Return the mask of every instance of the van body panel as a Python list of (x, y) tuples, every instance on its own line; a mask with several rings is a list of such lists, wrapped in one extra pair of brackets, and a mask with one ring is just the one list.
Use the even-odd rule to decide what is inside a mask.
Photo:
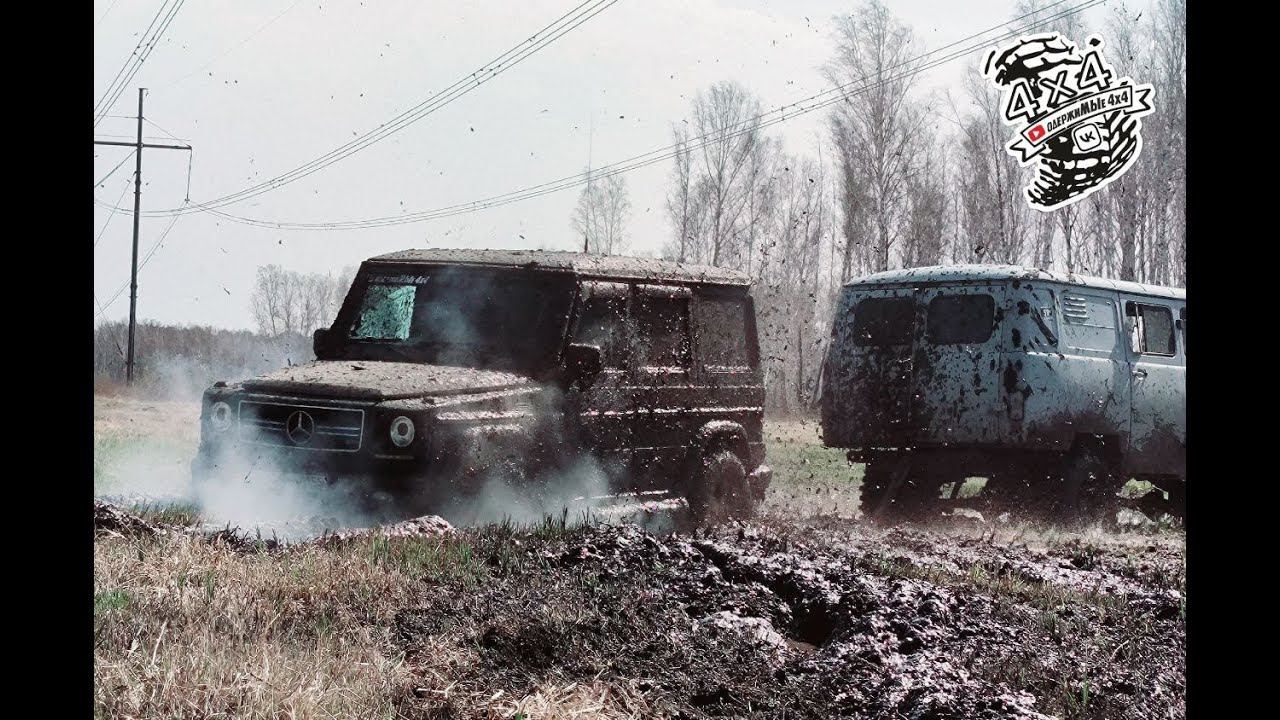
[[(913, 339), (916, 319), (914, 288), (869, 288), (844, 291), (837, 306), (830, 347), (823, 373), (822, 411), (824, 442), (830, 446), (849, 447), (889, 447), (911, 443), (910, 412), (912, 385)], [(855, 310), (860, 307), (864, 313), (860, 321), (855, 322)], [(848, 348), (848, 352), (836, 352), (833, 348)]]
[(919, 288), (915, 293), (917, 319), (913, 342), (911, 422), (914, 444), (984, 445), (1001, 441), (1007, 433), (1007, 418), (1001, 410), (1000, 376), (998, 372), (1002, 354), (1001, 319), (1006, 315), (1004, 284), (949, 284)]
[(1021, 283), (1009, 289), (1013, 300), (1008, 318), (1009, 350), (1005, 358), (1010, 402), (1023, 402), (1021, 435), (1011, 439), (1017, 444), (1067, 451), (1078, 435), (1098, 435), (1115, 438), (1122, 448), (1128, 443), (1130, 416), (1128, 405), (1130, 371), (1125, 350), (1122, 318), (1114, 290)]
[[(1128, 294), (1120, 294), (1121, 303), (1134, 305), (1143, 316), (1125, 317), (1129, 328), (1127, 347), (1131, 372), (1130, 393), (1132, 413), (1129, 451), (1126, 455), (1126, 467), (1135, 474), (1170, 474), (1185, 475), (1186, 416), (1185, 411), (1185, 341), (1177, 327), (1177, 320), (1186, 303), (1178, 301), (1164, 301)], [(1167, 348), (1156, 348), (1151, 346), (1157, 325), (1168, 338)], [(1145, 318), (1147, 327), (1142, 327)]]
[[(984, 462), (998, 463), (1002, 450), (1068, 452), (1081, 437), (1098, 438), (1118, 454), (1120, 469), (1138, 476), (1185, 475), (1185, 291), (1009, 267), (970, 266), (959, 268), (917, 268), (854, 280), (845, 286), (837, 305), (821, 386), (823, 437), (828, 446), (850, 449), (851, 457), (906, 450), (949, 450), (979, 471)], [(911, 299), (910, 327), (899, 326), (896, 333), (859, 314), (860, 309), (882, 314), (883, 307), (861, 305), (865, 300)], [(989, 338), (979, 335), (960, 310), (985, 311), (979, 296), (991, 296), (995, 310)], [(1147, 348), (1141, 347), (1142, 319), (1126, 313), (1126, 302), (1146, 306)], [(898, 342), (869, 343), (866, 328), (883, 340)]]

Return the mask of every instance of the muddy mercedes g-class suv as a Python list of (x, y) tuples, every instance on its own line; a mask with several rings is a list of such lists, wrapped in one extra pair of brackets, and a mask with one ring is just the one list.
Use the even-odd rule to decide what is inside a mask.
[(821, 402), (823, 442), (829, 447), (848, 449), (849, 461), (866, 463), (861, 500), (863, 513), (871, 517), (922, 518), (937, 514), (957, 497), (966, 477), (986, 478), (975, 504), (1017, 507), (1043, 513), (1049, 518), (1102, 519), (1117, 512), (1117, 493), (1129, 478), (1146, 479), (1160, 489), (1165, 510), (1180, 515), (1185, 509), (1186, 461), (1185, 430), (1186, 315), (1185, 290), (1006, 266), (952, 266), (884, 272), (846, 283), (838, 302), (822, 377)]
[(314, 333), (315, 360), (241, 382), (216, 384), (203, 395), (200, 448), (192, 467), (195, 482), (239, 472), (236, 463), (389, 495), (417, 510), (440, 510), (485, 492), (490, 480), (534, 494), (586, 460), (614, 493), (672, 493), (687, 498), (693, 517), (701, 522), (749, 516), (762, 498), (772, 473), (763, 462), (763, 392), (753, 302), (747, 276), (731, 270), (642, 259), (563, 252), (480, 250), (408, 250), (365, 260), (332, 326)]

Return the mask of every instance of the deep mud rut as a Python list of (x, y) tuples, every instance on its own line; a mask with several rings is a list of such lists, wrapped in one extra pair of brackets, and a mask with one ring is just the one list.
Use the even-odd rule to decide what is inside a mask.
[[(522, 695), (541, 683), (603, 679), (628, 684), (643, 696), (651, 711), (670, 717), (909, 718), (1182, 717), (1185, 713), (1184, 577), (1181, 549), (1154, 544), (1101, 548), (1072, 544), (1043, 549), (978, 537), (910, 529), (877, 530), (844, 526), (726, 527), (707, 534), (659, 537), (631, 527), (579, 529), (560, 539), (528, 542), (524, 550), (543, 561), (533, 572), (526, 563), (496, 574), (498, 580), (467, 592), (448, 586), (424, 588), (420, 606), (403, 610), (396, 620), (396, 639), (412, 661), (448, 646), (469, 651), (475, 662), (458, 666), (452, 682)], [(466, 708), (442, 706), (425, 697), (404, 707), (429, 716), (467, 716)]]
[[(633, 717), (898, 718), (1184, 717), (1185, 713), (1185, 576), (1180, 535), (1103, 534), (1086, 541), (1056, 534), (1023, 534), (963, 526), (881, 529), (847, 520), (816, 520), (727, 526), (688, 534), (657, 535), (633, 526), (587, 526), (551, 532), (516, 532), (498, 543), (475, 534), (490, 572), (485, 582), (424, 584), (385, 630), (419, 678), (397, 709), (409, 718), (488, 717), (473, 701), (500, 692), (520, 698), (549, 685), (604, 682), (643, 706)], [(167, 531), (107, 505), (94, 506), (98, 534), (132, 535)], [(390, 537), (469, 536), (433, 517), (387, 527)], [(244, 552), (288, 551), (288, 547), (240, 541)], [(238, 542), (224, 533), (209, 540)]]

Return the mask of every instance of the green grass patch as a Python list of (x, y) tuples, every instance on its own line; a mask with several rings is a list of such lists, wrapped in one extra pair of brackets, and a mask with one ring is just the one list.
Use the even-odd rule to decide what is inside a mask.
[(186, 503), (173, 503), (175, 504), (135, 505), (129, 507), (128, 511), (140, 517), (150, 523), (186, 527), (193, 527), (201, 523), (201, 518), (199, 510), (194, 504)]
[(804, 484), (821, 483), (858, 484), (861, 478), (861, 466), (851, 466), (847, 460), (844, 451), (825, 447), (817, 440), (812, 443), (803, 443), (791, 441), (769, 442), (767, 446), (767, 462), (774, 471), (774, 483)]
[(115, 610), (123, 610), (129, 605), (132, 599), (130, 595), (127, 591), (117, 589), (113, 590), (95, 593), (94, 600), (94, 615), (97, 616), (104, 613)]

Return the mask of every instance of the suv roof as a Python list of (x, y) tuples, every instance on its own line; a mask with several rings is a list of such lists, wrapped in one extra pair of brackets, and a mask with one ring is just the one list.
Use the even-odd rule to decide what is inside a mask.
[(975, 265), (931, 266), (881, 272), (846, 282), (844, 287), (871, 285), (918, 283), (925, 282), (955, 282), (1014, 279), (1047, 281), (1113, 290), (1127, 293), (1151, 295), (1186, 300), (1185, 288), (1176, 288), (1074, 274), (1069, 274), (1018, 265)]
[(368, 262), (442, 264), (490, 267), (520, 267), (570, 273), (583, 277), (636, 279), (641, 280), (747, 286), (751, 280), (746, 274), (739, 271), (711, 266), (680, 263), (653, 259), (563, 251), (478, 249), (409, 249), (370, 258)]

